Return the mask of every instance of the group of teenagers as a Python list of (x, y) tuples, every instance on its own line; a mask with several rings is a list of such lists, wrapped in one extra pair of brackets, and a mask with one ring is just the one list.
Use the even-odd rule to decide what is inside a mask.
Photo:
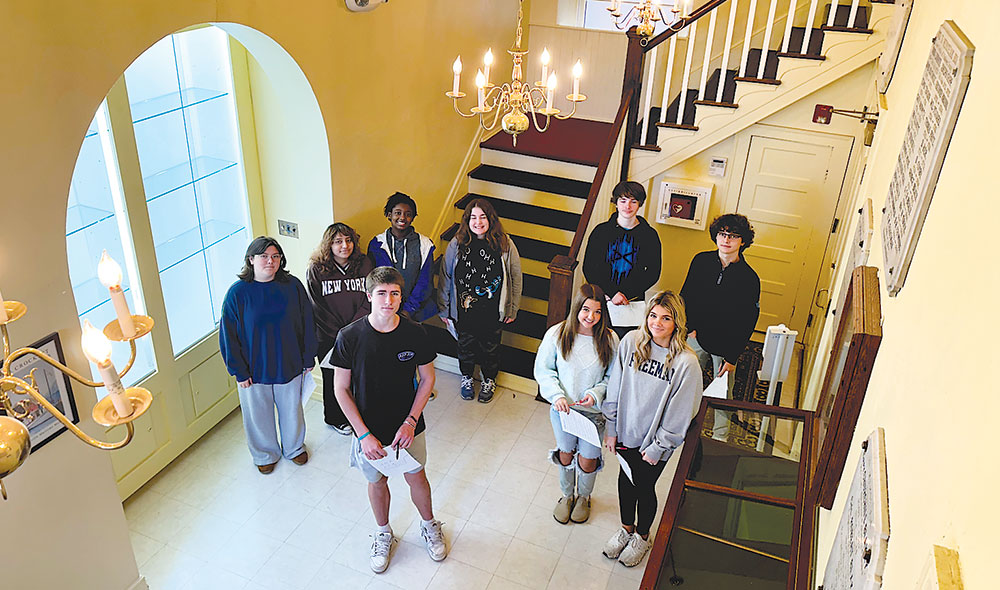
[[(230, 375), (236, 377), (249, 452), (260, 473), (270, 474), (282, 456), (301, 466), (308, 461), (302, 401), (304, 380), (320, 359), (325, 423), (352, 440), (348, 463), (363, 473), (376, 526), (370, 553), (371, 569), (379, 574), (387, 569), (395, 539), (389, 523), (390, 495), (386, 477), (370, 463), (402, 448), (420, 465), (403, 475), (420, 518), (421, 535), (432, 560), (442, 561), (449, 553), (440, 521), (435, 520), (427, 475), (424, 408), (434, 394), (434, 351), (421, 322), (437, 314), (457, 339), (461, 399), (489, 403), (495, 396), (502, 329), (517, 317), (523, 281), (517, 249), (488, 199), (471, 200), (440, 264), (437, 288), (433, 287), (434, 245), (411, 227), (418, 210), (413, 198), (398, 192), (389, 197), (383, 210), (390, 227), (369, 242), (367, 254), (361, 252), (358, 232), (343, 223), (330, 224), (310, 261), (305, 286), (288, 272), (280, 243), (268, 236), (257, 237), (248, 247), (239, 279), (224, 296), (219, 344)], [(680, 293), (660, 291), (644, 301), (644, 320), (637, 326), (612, 326), (610, 307), (638, 302), (660, 278), (661, 246), (657, 232), (637, 213), (647, 197), (641, 184), (623, 180), (612, 192), (616, 212), (591, 232), (582, 268), (586, 281), (574, 294), (568, 317), (545, 331), (533, 367), (540, 395), (548, 401), (556, 446), (547, 457), (558, 469), (561, 494), (552, 514), (560, 524), (587, 522), (596, 478), (603, 465), (602, 448), (563, 429), (559, 414), (578, 411), (593, 423), (609, 453), (619, 455), (631, 471), (619, 470), (618, 491), (621, 525), (604, 547), (603, 554), (630, 567), (639, 564), (650, 548), (649, 535), (658, 505), (654, 487), (673, 451), (680, 445), (701, 398), (704, 368), (720, 377), (728, 372), (731, 389), (736, 362), (752, 334), (759, 311), (759, 279), (741, 254), (753, 241), (754, 231), (742, 214), (721, 215), (709, 227), (716, 249), (695, 255)], [(714, 436), (725, 439), (729, 417), (716, 411)], [(482, 374), (477, 393), (476, 365)]]

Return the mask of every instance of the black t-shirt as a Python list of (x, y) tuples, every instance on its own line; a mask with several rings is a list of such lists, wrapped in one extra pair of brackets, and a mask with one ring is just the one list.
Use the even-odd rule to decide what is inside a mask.
[[(384, 445), (389, 444), (409, 414), (415, 398), (414, 377), (417, 367), (432, 362), (436, 356), (421, 325), (400, 317), (399, 325), (390, 333), (382, 333), (374, 329), (366, 316), (348, 325), (339, 332), (331, 359), (333, 366), (351, 370), (351, 388), (354, 399), (362, 418), (372, 434)], [(421, 415), (415, 430), (416, 435), (423, 432), (426, 426)]]

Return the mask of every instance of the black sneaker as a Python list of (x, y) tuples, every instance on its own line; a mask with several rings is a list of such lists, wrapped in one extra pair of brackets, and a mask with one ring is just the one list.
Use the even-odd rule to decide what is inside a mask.
[(489, 403), (493, 398), (496, 387), (496, 382), (492, 379), (484, 379), (478, 397), (478, 401), (482, 403)]

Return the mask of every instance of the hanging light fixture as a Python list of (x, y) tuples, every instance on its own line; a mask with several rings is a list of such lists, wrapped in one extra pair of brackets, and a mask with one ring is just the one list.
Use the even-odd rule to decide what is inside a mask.
[[(134, 434), (133, 421), (146, 412), (152, 401), (150, 391), (140, 387), (123, 387), (121, 379), (131, 368), (137, 355), (136, 340), (150, 333), (154, 324), (153, 318), (143, 315), (134, 315), (129, 312), (121, 287), (121, 269), (104, 251), (99, 268), (100, 281), (108, 288), (117, 316), (101, 332), (84, 320), (81, 343), (86, 357), (97, 366), (102, 382), (91, 381), (40, 350), (28, 346), (11, 352), (7, 325), (26, 315), (27, 307), (19, 301), (4, 301), (0, 295), (0, 329), (3, 345), (3, 363), (0, 372), (0, 408), (7, 414), (0, 417), (0, 495), (6, 501), (7, 495), (2, 479), (18, 468), (29, 457), (31, 446), (28, 429), (24, 423), (31, 421), (29, 405), (33, 402), (41, 406), (82, 441), (98, 449), (115, 450), (130, 443)], [(93, 407), (92, 416), (97, 423), (107, 427), (126, 425), (126, 436), (117, 443), (106, 443), (84, 433), (40, 392), (36, 383), (34, 368), (26, 380), (13, 374), (12, 365), (18, 358), (33, 355), (75, 380), (89, 387), (105, 387), (109, 393)], [(118, 372), (111, 361), (112, 341), (128, 342), (131, 350), (130, 358), (123, 371)], [(16, 403), (11, 402), (10, 393), (28, 396)]]
[[(460, 91), (460, 79), (463, 66), (460, 55), (452, 65), (454, 75), (452, 89), (445, 95), (453, 99), (456, 112), (463, 117), (470, 118), (479, 116), (481, 126), (487, 131), (493, 130), (499, 122), (503, 130), (512, 136), (514, 146), (518, 135), (533, 125), (539, 133), (547, 131), (552, 116), (563, 121), (575, 115), (578, 103), (586, 100), (586, 96), (580, 93), (580, 82), (583, 70), (581, 61), (577, 60), (572, 70), (573, 78), (573, 92), (565, 97), (572, 103), (572, 111), (564, 116), (554, 105), (554, 92), (556, 85), (556, 74), (549, 71), (550, 56), (546, 47), (541, 54), (541, 79), (532, 85), (523, 81), (522, 64), (523, 58), (528, 52), (521, 49), (523, 9), (523, 0), (519, 0), (514, 48), (508, 50), (513, 62), (511, 81), (498, 86), (490, 82), (491, 73), (494, 57), (491, 49), (487, 50), (483, 62), (483, 68), (477, 70), (475, 81), (477, 92), (477, 104), (468, 115), (462, 112), (457, 101), (467, 95)], [(537, 114), (545, 115), (545, 125), (539, 125)], [(492, 120), (486, 116), (493, 112)]]
[[(632, 3), (628, 10), (623, 15), (621, 11), (621, 0), (612, 0), (611, 5), (607, 8), (615, 26), (620, 30), (626, 30), (633, 26), (637, 26), (637, 33), (646, 40), (654, 33), (657, 22), (666, 21), (659, 0), (641, 0)], [(670, 10), (674, 16), (666, 27), (671, 30), (678, 31), (683, 28), (685, 19), (689, 18), (691, 0), (676, 0)]]

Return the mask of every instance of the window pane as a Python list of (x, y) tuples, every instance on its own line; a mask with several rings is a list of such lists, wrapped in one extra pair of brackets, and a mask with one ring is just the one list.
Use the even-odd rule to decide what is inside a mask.
[[(145, 308), (138, 285), (134, 272), (135, 258), (130, 239), (123, 239), (122, 228), (127, 227), (116, 165), (113, 159), (105, 105), (101, 104), (85, 136), (73, 175), (68, 203), (66, 233), (68, 265), (78, 314), (81, 320), (87, 320), (100, 329), (116, 318), (107, 289), (97, 279), (97, 265), (104, 250), (123, 267), (123, 289), (134, 313), (142, 313)], [(151, 339), (147, 337), (137, 341), (137, 358), (134, 366), (122, 381), (127, 386), (134, 385), (156, 370)], [(115, 345), (112, 360), (117, 367), (123, 367), (128, 362), (129, 346)], [(91, 366), (92, 374), (98, 380), (96, 367)], [(97, 394), (103, 398), (103, 389)]]
[(166, 37), (137, 59), (126, 72), (126, 83), (131, 105), (135, 135), (174, 354), (179, 354), (212, 332), (218, 323), (222, 297), (235, 279), (249, 238), (247, 197), (233, 92), (227, 35), (219, 29), (208, 27)]

